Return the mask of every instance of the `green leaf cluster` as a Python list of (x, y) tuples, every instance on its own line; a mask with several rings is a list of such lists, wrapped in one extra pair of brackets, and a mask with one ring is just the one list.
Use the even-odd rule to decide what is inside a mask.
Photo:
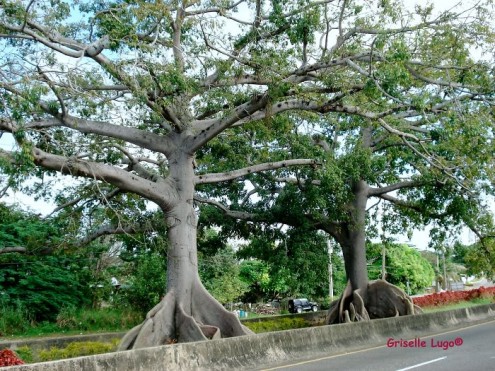
[(59, 242), (61, 237), (58, 224), (52, 223), (41, 220), (37, 215), (30, 215), (20, 211), (13, 207), (8, 207), (0, 202), (0, 219), (2, 221), (0, 225), (0, 248), (19, 246), (24, 247), (29, 251), (33, 252), (46, 250), (51, 248)]
[(0, 289), (2, 304), (13, 308), (18, 301), (22, 304), (35, 321), (54, 320), (63, 306), (80, 306), (88, 304), (88, 288), (82, 280), (77, 271), (70, 270), (70, 262), (66, 258), (53, 256), (39, 257), (28, 256), (16, 253), (0, 254)]
[(158, 303), (165, 294), (166, 288), (166, 260), (163, 255), (157, 252), (143, 252), (134, 262), (135, 267), (132, 274), (128, 275), (126, 281), (119, 294), (120, 304), (129, 306), (135, 310), (139, 311), (144, 315), (153, 307)]
[[(434, 270), (429, 261), (422, 257), (419, 251), (404, 244), (385, 243), (386, 257), (385, 265), (386, 267), (386, 280), (391, 283), (407, 291), (408, 283), (411, 294), (419, 293), (426, 288), (431, 286), (435, 276)], [(376, 243), (367, 245), (366, 255), (368, 262), (371, 262), (369, 269), (369, 275), (370, 279), (380, 279), (382, 263), (382, 252), (383, 244)]]

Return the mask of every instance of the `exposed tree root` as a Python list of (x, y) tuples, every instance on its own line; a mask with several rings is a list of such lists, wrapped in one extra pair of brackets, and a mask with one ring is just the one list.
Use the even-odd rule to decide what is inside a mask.
[(379, 318), (383, 318), (422, 313), (422, 309), (414, 305), (410, 297), (401, 289), (394, 285), (382, 280), (369, 282), (365, 290), (359, 289), (353, 291), (349, 282), (341, 297), (332, 303), (327, 318), (327, 324), (332, 324), (367, 320)]
[(197, 341), (252, 334), (251, 330), (241, 324), (236, 315), (228, 311), (211, 296), (198, 281), (192, 291), (192, 296), (186, 302), (190, 303), (189, 310), (183, 305), (181, 300), (173, 291), (169, 291), (159, 304), (149, 311), (143, 323), (130, 330), (122, 340), (118, 350), (136, 349), (173, 343)]

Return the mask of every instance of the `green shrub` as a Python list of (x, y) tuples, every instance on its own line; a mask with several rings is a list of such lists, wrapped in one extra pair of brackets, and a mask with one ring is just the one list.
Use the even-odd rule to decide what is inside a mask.
[(35, 321), (54, 320), (62, 307), (67, 305), (82, 306), (88, 302), (87, 293), (83, 283), (79, 281), (77, 274), (68, 267), (69, 261), (63, 257), (51, 256), (29, 256), (17, 253), (0, 255), (0, 288), (3, 304), (11, 308), (20, 301)]
[(16, 349), (16, 352), (21, 359), (26, 363), (31, 363), (35, 362), (35, 361), (32, 350), (27, 346), (23, 346)]
[(143, 318), (142, 313), (126, 309), (107, 308), (101, 309), (95, 309), (67, 307), (62, 308), (57, 316), (56, 321), (52, 322), (48, 321), (36, 322), (29, 319), (25, 311), (19, 308), (2, 307), (0, 302), (0, 336), (16, 336), (29, 337), (53, 334), (91, 332), (123, 331), (127, 330), (142, 322)]
[(293, 317), (274, 318), (269, 320), (265, 319), (261, 321), (251, 322), (243, 322), (243, 324), (254, 332), (257, 333), (286, 330), (293, 329), (309, 327), (311, 326), (311, 323), (300, 317), (293, 316)]
[(57, 316), (56, 318), (56, 322), (57, 326), (61, 329), (75, 329), (77, 326), (78, 322), (76, 317), (77, 313), (76, 312), (76, 308), (72, 306), (64, 306), (60, 311)]
[(117, 300), (124, 306), (129, 306), (134, 310), (141, 312), (144, 315), (153, 307), (158, 303), (165, 294), (166, 282), (166, 260), (158, 253), (148, 253), (143, 255), (138, 259), (136, 270), (134, 274), (130, 279), (128, 283), (128, 287), (121, 289)]
[(475, 298), (469, 301), (471, 302), (471, 303), (479, 305), (490, 304), (495, 303), (495, 296), (491, 297), (493, 298)]
[(105, 353), (111, 352), (116, 350), (119, 343), (121, 339), (114, 339), (111, 343), (95, 342), (75, 342), (70, 344), (64, 348), (57, 348), (53, 347), (48, 350), (43, 350), (39, 352), (39, 359), (42, 361), (47, 361), (63, 359)]

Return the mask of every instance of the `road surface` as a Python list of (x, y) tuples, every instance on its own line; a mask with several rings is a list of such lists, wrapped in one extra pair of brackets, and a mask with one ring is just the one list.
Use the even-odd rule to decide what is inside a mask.
[(381, 346), (345, 354), (325, 357), (298, 362), (282, 364), (278, 367), (267, 368), (263, 370), (301, 371), (318, 370), (336, 370), (347, 371), (376, 370), (385, 371), (389, 370), (398, 371), (414, 370), (423, 371), (485, 371), (495, 371), (495, 320), (449, 332), (444, 332), (430, 336), (411, 338), (390, 338)]

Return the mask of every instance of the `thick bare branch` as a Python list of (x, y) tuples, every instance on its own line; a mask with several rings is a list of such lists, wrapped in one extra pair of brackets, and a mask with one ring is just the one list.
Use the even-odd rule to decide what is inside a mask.
[(401, 131), (389, 125), (386, 121), (381, 118), (378, 118), (378, 121), (382, 127), (391, 133), (399, 136), (400, 137), (406, 138), (412, 140), (416, 142), (420, 142), (421, 141), (419, 138), (412, 134)]
[(274, 181), (281, 183), (291, 184), (300, 186), (304, 186), (309, 184), (317, 186), (321, 186), (321, 181), (317, 179), (310, 180), (304, 179), (300, 179), (293, 177), (278, 177), (274, 178)]
[(129, 234), (133, 234), (156, 230), (153, 225), (141, 224), (122, 226), (106, 225), (99, 228), (95, 231), (78, 241), (78, 245), (85, 245), (101, 237), (109, 235)]
[(204, 127), (204, 129), (199, 129), (200, 131), (197, 135), (192, 138), (191, 151), (195, 151), (200, 148), (210, 140), (237, 122), (264, 108), (269, 100), (268, 94), (264, 94), (258, 97), (255, 97), (250, 101), (243, 104), (235, 108), (232, 114), (228, 115), (225, 117), (217, 119), (203, 121), (196, 124), (196, 128), (200, 127)]
[(94, 57), (101, 53), (106, 48), (109, 46), (109, 40), (107, 36), (105, 36), (91, 44), (87, 45), (82, 44), (74, 40), (64, 37), (51, 29), (48, 29), (31, 20), (27, 19), (25, 25), (18, 26), (2, 22), (0, 22), (0, 26), (12, 33), (3, 35), (3, 37), (16, 37), (30, 39), (38, 42), (66, 56), (74, 58), (80, 58), (84, 56)]
[(28, 250), (24, 247), (19, 246), (15, 246), (13, 247), (7, 247), (0, 249), (0, 254), (11, 253), (27, 253)]
[(209, 204), (216, 207), (222, 211), (226, 216), (236, 219), (241, 220), (245, 220), (254, 221), (259, 219), (261, 217), (257, 214), (251, 213), (233, 210), (232, 210), (219, 202), (215, 200), (209, 199), (204, 198), (196, 194), (194, 197), (194, 201), (205, 204)]
[(372, 197), (373, 196), (377, 196), (395, 191), (402, 189), (408, 188), (412, 188), (424, 185), (426, 184), (426, 182), (416, 181), (403, 181), (401, 182), (400, 182), (381, 187), (369, 187), (368, 190), (368, 195)]
[[(66, 127), (77, 131), (81, 133), (102, 135), (111, 138), (124, 140), (150, 150), (160, 152), (166, 155), (170, 153), (172, 143), (168, 137), (159, 135), (135, 128), (112, 124), (107, 122), (98, 121), (79, 118), (68, 115), (63, 116), (57, 113), (54, 118), (33, 121), (26, 124), (24, 128), (31, 129), (37, 129), (55, 127)], [(15, 131), (14, 125), (6, 120), (0, 120), (0, 130), (4, 130), (11, 133)], [(49, 107), (45, 107), (47, 111)]]
[(378, 197), (391, 203), (399, 207), (405, 208), (410, 210), (415, 211), (429, 217), (436, 219), (440, 219), (448, 215), (447, 213), (433, 213), (429, 211), (421, 205), (417, 203), (409, 202), (400, 199), (396, 197), (392, 196), (388, 194), (379, 194)]
[[(154, 182), (139, 177), (115, 166), (56, 155), (50, 154), (39, 149), (35, 148), (33, 151), (34, 162), (38, 165), (46, 169), (53, 170), (76, 177), (80, 176), (87, 178), (104, 181), (117, 187), (124, 192), (132, 192), (157, 202), (161, 207), (166, 208), (170, 207), (170, 202), (175, 202), (177, 197), (173, 187), (166, 181)], [(160, 201), (164, 199), (163, 195), (166, 195), (164, 203)]]
[(308, 166), (306, 165), (316, 166), (317, 164), (316, 160), (310, 159), (294, 159), (290, 160), (260, 164), (228, 172), (199, 175), (195, 176), (195, 184), (201, 184), (216, 183), (236, 179), (252, 174), (265, 171), (274, 170), (287, 167), (296, 166)]
[(288, 99), (273, 104), (269, 110), (260, 110), (252, 114), (241, 121), (243, 123), (260, 120), (270, 115), (278, 114), (287, 111), (295, 111), (299, 110), (304, 111), (310, 111), (322, 113), (336, 112), (337, 113), (345, 113), (360, 116), (370, 120), (374, 120), (391, 115), (396, 112), (403, 111), (399, 116), (414, 116), (418, 114), (416, 111), (410, 110), (407, 105), (397, 106), (381, 112), (377, 112), (367, 111), (357, 106), (345, 105), (339, 102), (347, 93), (343, 95), (339, 94), (324, 102), (300, 98)]

